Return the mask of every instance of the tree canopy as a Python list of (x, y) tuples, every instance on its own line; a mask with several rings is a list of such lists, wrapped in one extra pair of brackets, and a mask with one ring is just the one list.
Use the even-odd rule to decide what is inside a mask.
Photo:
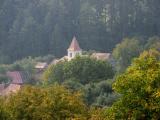
[(153, 50), (149, 50), (142, 53), (139, 58), (135, 59), (131, 66), (121, 75), (118, 76), (114, 84), (113, 83), (113, 88), (117, 93), (121, 94), (121, 97), (111, 108), (107, 109), (107, 118), (110, 119), (144, 119), (146, 120), (153, 119), (155, 120), (160, 119), (159, 115), (160, 111), (160, 90), (159, 92), (160, 84), (160, 53), (157, 51)]
[(111, 93), (113, 92), (111, 87), (112, 83), (112, 79), (114, 75), (115, 72), (111, 64), (106, 61), (97, 60), (90, 57), (84, 56), (81, 57), (77, 57), (73, 59), (70, 61), (62, 61), (55, 65), (52, 65), (45, 71), (43, 76), (44, 82), (48, 84), (48, 85), (57, 83), (65, 86), (69, 89), (73, 91), (82, 91), (86, 104), (90, 105), (101, 106), (107, 106), (111, 105), (115, 98), (118, 96)]
[[(12, 95), (5, 98), (3, 102), (0, 102), (0, 104), (3, 103), (0, 107), (0, 116), (2, 120), (3, 120), (5, 116), (1, 116), (1, 114), (3, 109), (3, 115), (7, 114), (7, 119), (10, 120), (20, 120), (24, 119), (29, 120), (33, 119), (40, 120), (44, 119), (47, 120), (74, 119), (82, 119), (87, 118), (88, 112), (87, 113), (87, 108), (83, 102), (80, 93), (73, 93), (61, 86), (56, 85), (45, 88), (31, 86), (27, 86), (23, 88), (17, 93)], [(2, 111), (1, 107), (3, 107)]]
[(88, 57), (76, 57), (76, 58), (68, 62), (68, 61), (61, 62), (55, 65), (52, 65), (45, 71), (44, 76), (44, 80), (51, 82), (55, 82), (62, 83), (67, 80), (71, 80), (71, 79), (79, 82), (82, 84), (86, 84), (92, 82), (97, 82), (101, 80), (105, 80), (108, 79), (113, 78), (114, 74), (114, 70), (110, 63), (109, 63), (105, 61), (98, 60)]
[(117, 63), (116, 64), (117, 71), (121, 72), (125, 70), (131, 63), (133, 58), (137, 57), (140, 53), (142, 51), (142, 47), (139, 42), (136, 38), (127, 38), (125, 39), (120, 43), (116, 45), (115, 49), (113, 49), (113, 56), (115, 59)]

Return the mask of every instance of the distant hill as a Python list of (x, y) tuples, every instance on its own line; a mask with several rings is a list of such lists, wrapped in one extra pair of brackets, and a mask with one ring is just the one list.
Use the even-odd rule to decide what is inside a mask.
[(149, 1), (143, 0), (139, 1), (131, 0), (102, 0), (37, 0), (1, 0), (0, 7), (0, 63), (8, 63), (27, 56), (42, 56), (48, 54), (52, 54), (58, 57), (62, 56), (66, 53), (66, 49), (71, 41), (72, 37), (75, 35), (79, 41), (80, 45), (82, 49), (89, 50), (95, 50), (104, 52), (108, 52), (112, 50), (114, 46), (122, 40), (122, 38), (133, 36), (139, 36), (148, 37), (160, 34), (160, 11), (158, 11), (160, 7), (160, 0)]

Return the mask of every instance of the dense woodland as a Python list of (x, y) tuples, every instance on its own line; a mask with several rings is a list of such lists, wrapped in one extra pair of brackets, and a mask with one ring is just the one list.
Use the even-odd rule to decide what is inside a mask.
[(114, 47), (118, 43), (125, 37), (137, 37), (141, 38), (141, 42), (145, 42), (148, 38), (156, 35), (157, 37), (160, 33), (160, 10), (159, 12), (160, 4), (160, 0), (93, 0), (26, 0), (1, 0), (0, 7), (0, 53), (1, 63), (9, 63), (27, 56), (41, 56), (49, 54), (53, 54), (57, 57), (63, 56), (66, 52), (66, 50), (73, 36), (77, 36), (81, 46), (85, 50), (93, 50), (110, 52)]

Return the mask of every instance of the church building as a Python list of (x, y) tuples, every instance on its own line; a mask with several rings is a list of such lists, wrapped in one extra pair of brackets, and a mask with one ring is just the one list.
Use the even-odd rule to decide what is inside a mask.
[(78, 55), (82, 55), (82, 49), (81, 49), (77, 40), (76, 37), (73, 37), (72, 41), (69, 48), (68, 49), (68, 61), (69, 61), (74, 58)]

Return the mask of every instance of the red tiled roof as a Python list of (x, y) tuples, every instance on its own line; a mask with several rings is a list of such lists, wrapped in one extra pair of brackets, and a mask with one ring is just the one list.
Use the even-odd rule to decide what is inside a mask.
[(22, 76), (21, 76), (20, 72), (16, 71), (12, 72), (7, 72), (7, 76), (11, 78), (10, 79), (13, 81), (10, 83), (15, 84), (23, 84)]
[(77, 40), (76, 37), (73, 37), (70, 47), (69, 46), (68, 50), (76, 51), (80, 51), (81, 49)]

